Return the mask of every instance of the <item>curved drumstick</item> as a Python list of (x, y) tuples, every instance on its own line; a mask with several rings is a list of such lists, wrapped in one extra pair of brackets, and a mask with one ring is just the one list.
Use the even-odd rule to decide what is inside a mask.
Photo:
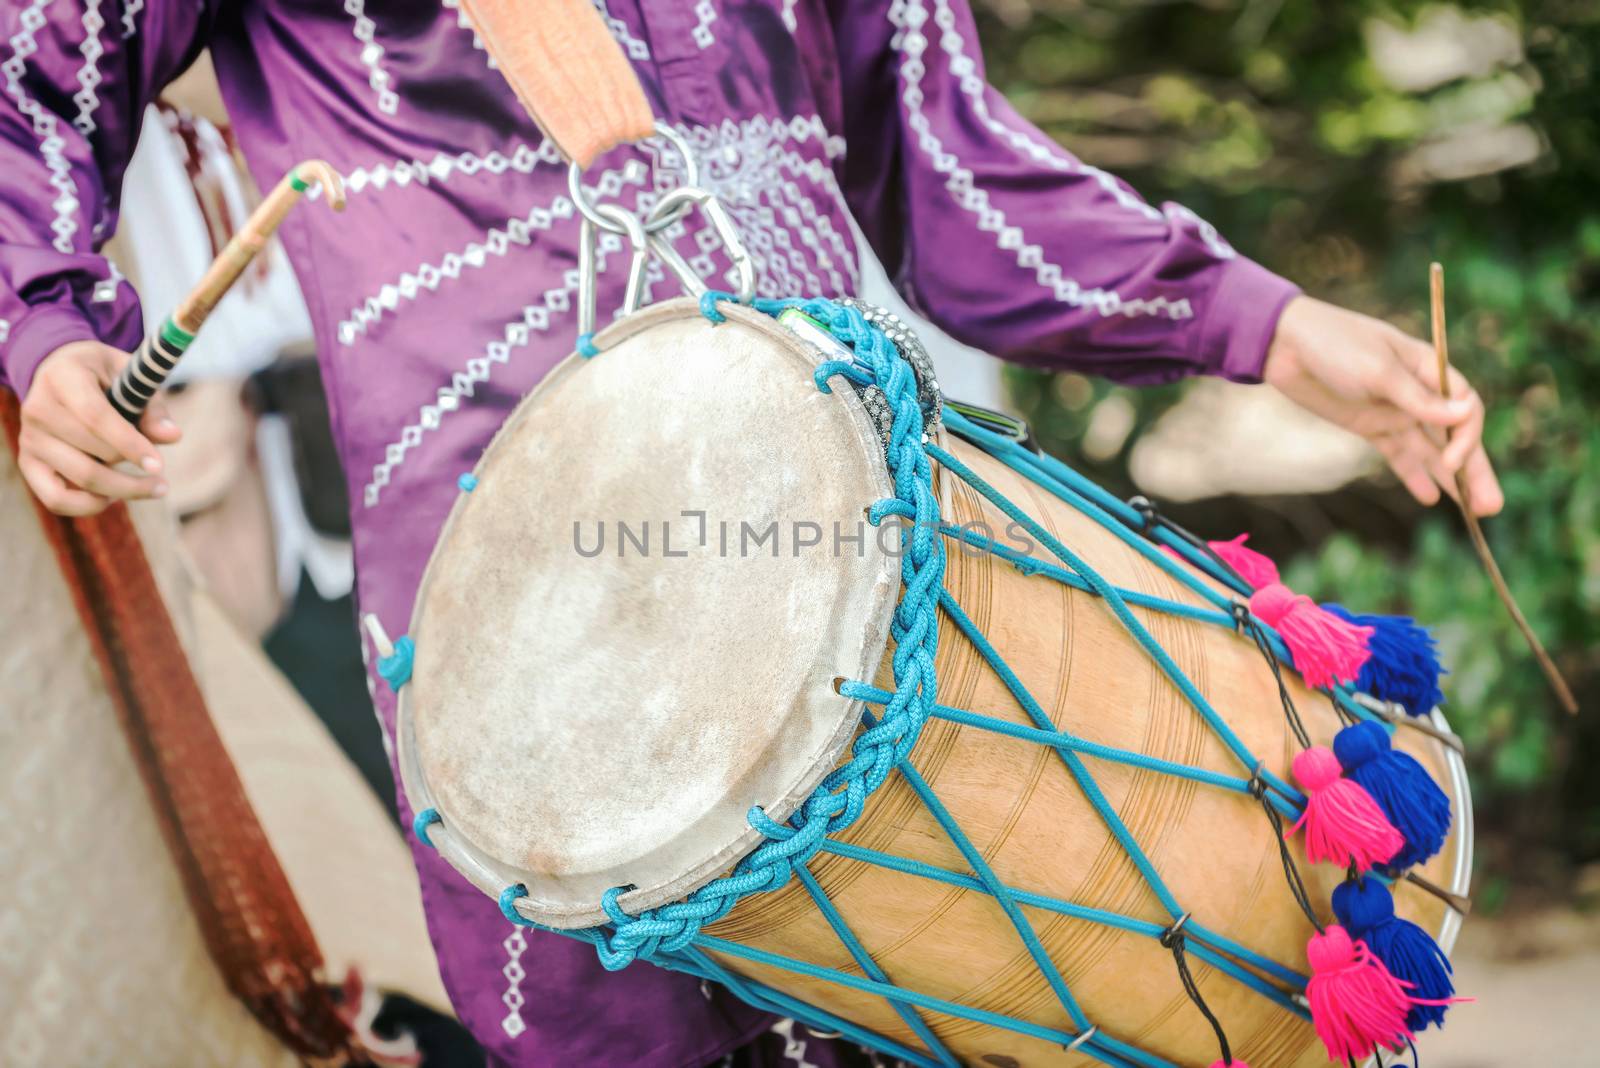
[(175, 367), (209, 314), (263, 247), (301, 196), (314, 185), (321, 188), (333, 210), (342, 211), (346, 201), (341, 178), (327, 162), (311, 159), (296, 166), (267, 195), (208, 268), (202, 278), (159, 328), (147, 336), (107, 393), (112, 404), (129, 422), (137, 422), (148, 404)]
[[(1496, 593), (1533, 654), (1558, 702), (1568, 714), (1575, 715), (1580, 711), (1577, 700), (1554, 661), (1532, 628), (1511, 591), (1494, 557), (1480, 523), (1472, 508), (1469, 488), (1463, 473), (1458, 471), (1455, 476), (1458, 505), (1473, 545)], [(1430, 301), (1431, 321), (1441, 394), (1450, 398), (1448, 345), (1446, 335), (1442, 264), (1435, 262), (1430, 265)]]

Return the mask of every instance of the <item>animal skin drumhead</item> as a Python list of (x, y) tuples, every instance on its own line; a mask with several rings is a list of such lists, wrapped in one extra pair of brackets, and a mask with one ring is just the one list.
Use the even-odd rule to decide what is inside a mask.
[(900, 583), (894, 542), (865, 522), (865, 508), (892, 493), (877, 434), (851, 391), (821, 392), (811, 378), (821, 355), (764, 315), (730, 307), (726, 323), (712, 324), (687, 300), (635, 313), (599, 336), (600, 356), (566, 360), (514, 413), (479, 462), (476, 487), (458, 500), (423, 579), (413, 617), (414, 667), (401, 696), (401, 756), (408, 794), (415, 808), (436, 807), (442, 820), (431, 836), (451, 860), (490, 894), (518, 882), (526, 885), (525, 916), (568, 929), (602, 922), (601, 897), (609, 888), (633, 886), (620, 903), (631, 912), (677, 899), (728, 868), (761, 840), (747, 820), (752, 805), (784, 820), (835, 764), (860, 720), (861, 706), (835, 693), (835, 677), (871, 677), (882, 658)]

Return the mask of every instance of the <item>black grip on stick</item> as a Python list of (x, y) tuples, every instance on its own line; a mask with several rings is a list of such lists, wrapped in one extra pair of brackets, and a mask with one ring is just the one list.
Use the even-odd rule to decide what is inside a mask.
[(137, 423), (151, 400), (172, 372), (193, 339), (193, 335), (181, 329), (169, 317), (157, 331), (146, 337), (107, 393), (108, 399), (120, 414), (131, 423)]

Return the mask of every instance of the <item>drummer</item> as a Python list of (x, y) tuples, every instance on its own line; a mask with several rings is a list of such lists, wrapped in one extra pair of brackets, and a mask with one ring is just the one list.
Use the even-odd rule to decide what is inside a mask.
[[(329, 159), (345, 177), (351, 204), (344, 217), (306, 211), (281, 230), (311, 308), (336, 433), (350, 484), (360, 604), (394, 632), (404, 631), (420, 575), (457, 486), (512, 405), (573, 347), (577, 221), (558, 154), (539, 136), (453, 3), (154, 0), (103, 7), (92, 0), (19, 0), (0, 11), (5, 86), (0, 105), (0, 379), (24, 396), (20, 465), (31, 487), (53, 511), (76, 516), (167, 491), (156, 447), (180, 435), (157, 401), (136, 430), (118, 419), (102, 393), (142, 333), (137, 297), (95, 250), (116, 228), (116, 206), (143, 106), (208, 46), (243, 152), (263, 183), (310, 155)], [(849, 211), (907, 299), (953, 336), (1014, 361), (1146, 384), (1199, 374), (1273, 385), (1308, 411), (1368, 438), (1420, 502), (1434, 504), (1462, 470), (1479, 512), (1494, 513), (1503, 499), (1480, 442), (1483, 405), (1454, 370), (1449, 402), (1439, 396), (1430, 348), (1387, 324), (1313, 299), (1233, 250), (1211, 226), (1178, 205), (1150, 206), (1124, 183), (1057, 148), (986, 84), (967, 0), (902, 0), (889, 4), (780, 0), (596, 0), (661, 117), (686, 130), (756, 256), (766, 296), (847, 295), (860, 280)], [(441, 971), (461, 1017), (499, 1062), (520, 1065), (864, 1064), (866, 1056), (767, 1017), (691, 979), (652, 968), (605, 974), (587, 944), (517, 929), (430, 851), (416, 853)], [(601, 195), (643, 212), (655, 180), (649, 148), (614, 152), (589, 173)], [(602, 307), (618, 304), (625, 254), (613, 245), (602, 271)], [(678, 246), (712, 279), (729, 265), (689, 235)], [(393, 729), (393, 695), (375, 687), (380, 724)]]

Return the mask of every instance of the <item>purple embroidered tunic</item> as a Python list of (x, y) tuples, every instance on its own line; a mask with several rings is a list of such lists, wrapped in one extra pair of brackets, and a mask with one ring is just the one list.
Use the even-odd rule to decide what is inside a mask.
[[(351, 202), (343, 217), (304, 207), (281, 230), (313, 316), (335, 431), (351, 488), (359, 601), (397, 635), (406, 629), (421, 571), (464, 472), (512, 407), (573, 346), (577, 223), (562, 163), (519, 107), (451, 0), (436, 4), (376, 0), (9, 0), (0, 22), (0, 379), (24, 393), (39, 362), (63, 342), (94, 337), (130, 350), (141, 334), (135, 294), (94, 250), (115, 228), (121, 180), (146, 103), (208, 46), (240, 143), (263, 186), (305, 157), (325, 157), (345, 176)], [(1295, 287), (1233, 252), (1212, 227), (1179, 205), (1149, 206), (1120, 180), (1067, 154), (1026, 123), (986, 84), (967, 0), (594, 0), (638, 71), (656, 112), (686, 135), (757, 259), (762, 295), (851, 294), (859, 279), (850, 210), (907, 300), (955, 337), (1010, 359), (1146, 383), (1202, 373), (1255, 381), (1279, 313)], [(608, 975), (586, 944), (518, 929), (426, 847), (413, 846), (441, 971), (461, 1018), (498, 1058), (517, 1065), (704, 1064), (772, 1025), (770, 1020), (692, 980), (643, 965)], [(597, 196), (646, 211), (677, 165), (647, 146), (611, 153), (586, 175)], [(729, 266), (695, 224), (675, 235), (678, 249), (709, 279)], [(601, 310), (618, 306), (627, 255), (613, 239), (602, 262)], [(393, 695), (374, 689), (386, 737), (393, 724)], [(676, 283), (655, 272), (655, 295), (671, 295)]]

